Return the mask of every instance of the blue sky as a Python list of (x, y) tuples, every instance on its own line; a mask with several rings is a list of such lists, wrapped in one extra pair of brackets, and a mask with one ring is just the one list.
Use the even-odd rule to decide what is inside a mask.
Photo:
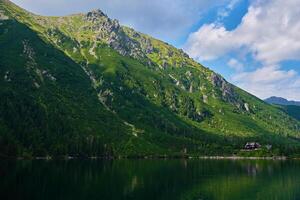
[(261, 98), (272, 96), (281, 96), (289, 99), (300, 100), (300, 19), (300, 0), (178, 0), (71, 0), (12, 0), (18, 5), (35, 13), (45, 15), (64, 15), (88, 11), (93, 9), (100, 8), (112, 18), (118, 19), (124, 25), (131, 26), (137, 30), (168, 42), (179, 48), (183, 48), (189, 55), (204, 65), (223, 75), (229, 81)]

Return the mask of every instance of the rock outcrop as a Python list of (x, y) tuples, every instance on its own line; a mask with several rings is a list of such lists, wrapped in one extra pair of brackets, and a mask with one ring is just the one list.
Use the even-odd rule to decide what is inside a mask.
[[(106, 43), (112, 48), (122, 55), (124, 56), (128, 56), (139, 59), (146, 57), (145, 52), (142, 51), (141, 44), (127, 36), (117, 20), (112, 20), (105, 15), (101, 10), (93, 10), (95, 11), (88, 12), (85, 17), (85, 20), (92, 23), (92, 25), (87, 25), (82, 29), (87, 30), (91, 30), (96, 33), (96, 41), (101, 41)], [(149, 48), (146, 48), (146, 52), (149, 52)]]

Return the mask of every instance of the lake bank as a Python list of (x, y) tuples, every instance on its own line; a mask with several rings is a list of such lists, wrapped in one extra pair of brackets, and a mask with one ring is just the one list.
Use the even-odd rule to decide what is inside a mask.
[(20, 157), (14, 158), (2, 157), (3, 159), (18, 160), (120, 160), (124, 159), (129, 160), (161, 160), (176, 159), (181, 160), (179, 159), (184, 159), (188, 160), (191, 159), (198, 160), (196, 159), (203, 160), (300, 160), (300, 158), (299, 157), (277, 156), (264, 156), (260, 157), (256, 156), (207, 156), (156, 156), (130, 156), (108, 157), (84, 157), (68, 156), (64, 156), (56, 157), (49, 156), (45, 157), (34, 157), (30, 158)]

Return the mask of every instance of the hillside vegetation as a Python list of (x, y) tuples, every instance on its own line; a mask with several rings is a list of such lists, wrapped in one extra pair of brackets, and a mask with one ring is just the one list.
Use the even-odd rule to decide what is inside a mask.
[(62, 17), (47, 17), (35, 15), (20, 8), (6, 0), (0, 0), (0, 151), (3, 156), (44, 156), (48, 155), (101, 156), (121, 156), (170, 155), (174, 156), (191, 155), (224, 155), (236, 153), (249, 141), (257, 141), (263, 145), (272, 144), (273, 148), (267, 154), (297, 154), (300, 150), (300, 123), (279, 108), (272, 106), (229, 83), (220, 75), (197, 63), (181, 50), (149, 36), (120, 25), (117, 20), (112, 20), (99, 10)]
[(280, 108), (281, 106), (282, 110), (292, 117), (298, 120), (300, 120), (300, 106), (292, 105), (284, 105), (286, 106), (281, 105)]

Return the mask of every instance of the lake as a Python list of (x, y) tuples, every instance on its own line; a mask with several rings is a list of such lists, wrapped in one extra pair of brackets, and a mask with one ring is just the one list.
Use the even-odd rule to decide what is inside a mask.
[(114, 200), (121, 199), (144, 200), (169, 199), (174, 200), (178, 199), (187, 200), (191, 199), (196, 200), (228, 200), (259, 199), (264, 200), (273, 199), (279, 200), (300, 199), (300, 161), (258, 160), (114, 160), (110, 161), (90, 160), (46, 161), (37, 160), (32, 161), (0, 161), (0, 193), (0, 199), (4, 200), (17, 199), (43, 199), (50, 200), (85, 199), (89, 200), (93, 199)]

